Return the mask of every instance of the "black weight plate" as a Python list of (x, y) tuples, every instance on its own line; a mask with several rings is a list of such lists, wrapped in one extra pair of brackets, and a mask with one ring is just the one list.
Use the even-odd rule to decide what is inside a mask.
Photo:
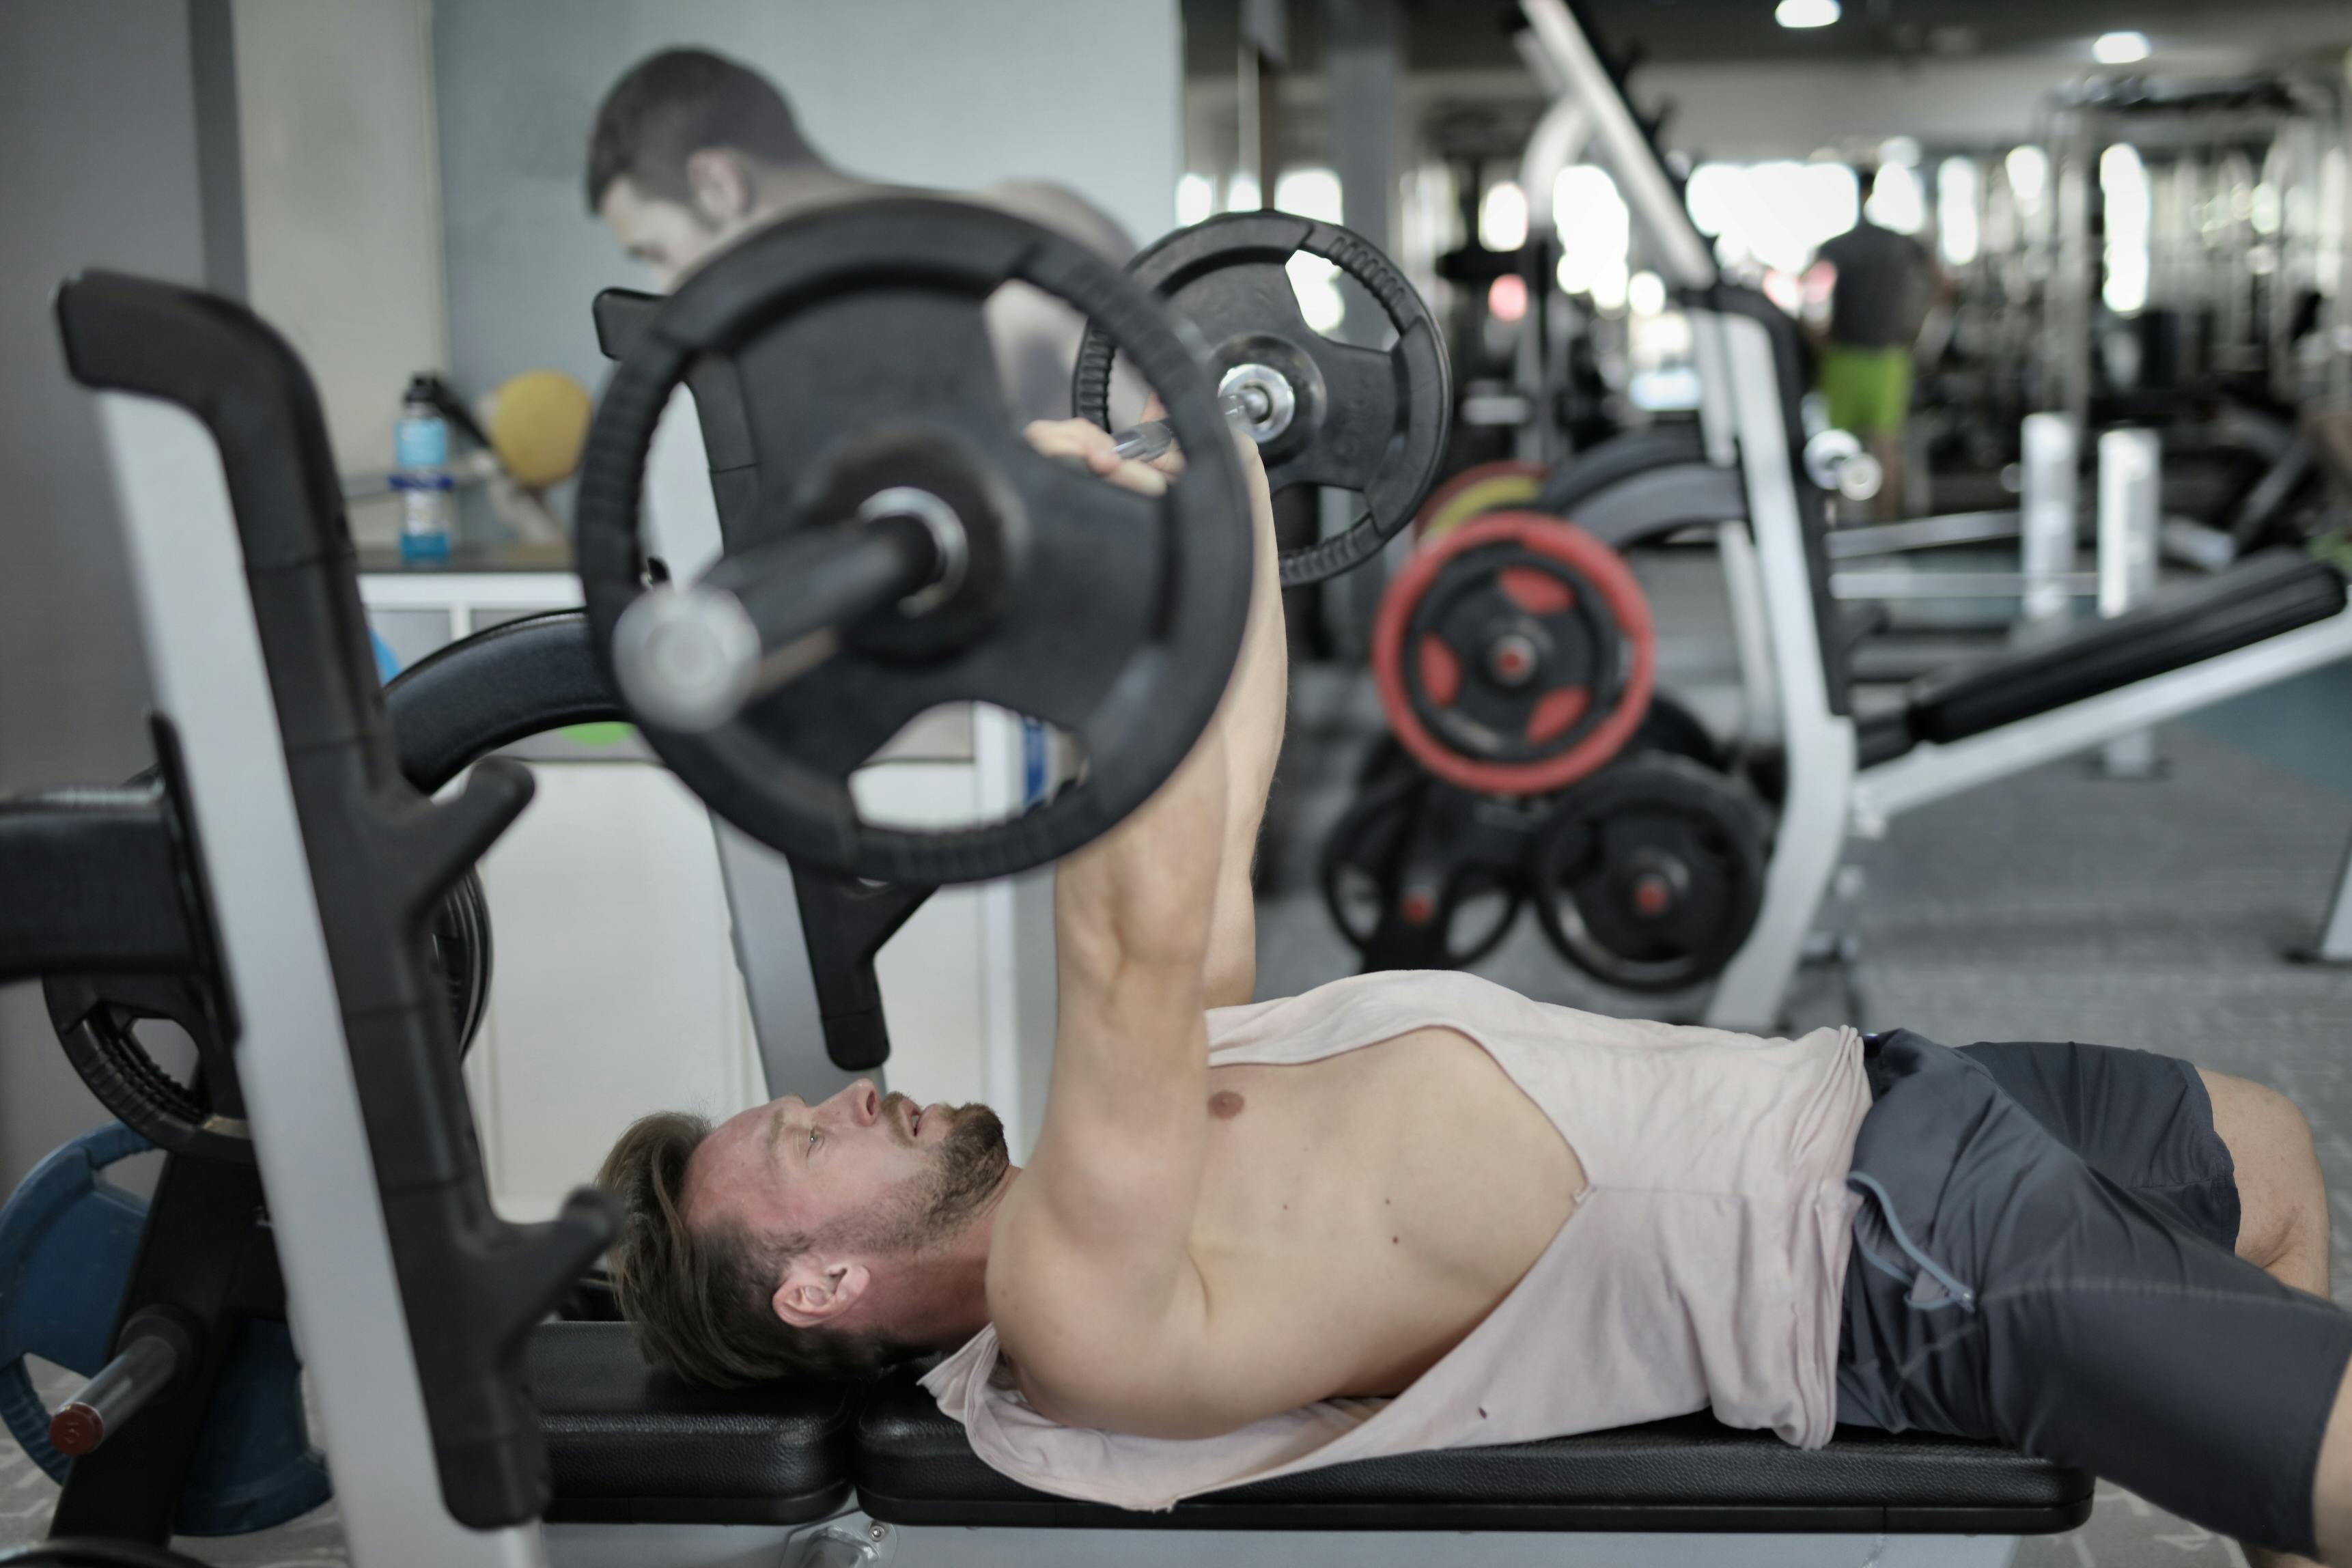
[[(1207, 342), (1217, 378), (1244, 363), (1269, 363), (1291, 383), (1297, 404), (1287, 427), (1263, 443), (1260, 451), (1273, 489), (1310, 482), (1363, 494), (1367, 512), (1341, 535), (1283, 552), (1280, 580), (1287, 587), (1320, 581), (1364, 563), (1412, 519), (1436, 476), (1448, 443), (1453, 392), (1444, 338), (1416, 289), (1379, 249), (1346, 228), (1279, 212), (1226, 214), (1165, 236), (1129, 262), (1129, 274), (1174, 305)], [(1339, 342), (1307, 326), (1285, 268), (1299, 252), (1320, 257), (1357, 281), (1387, 316), (1398, 337), (1386, 351)], [(1079, 347), (1072, 404), (1079, 415), (1107, 427), (1115, 343), (1090, 326)]]
[[(839, 522), (867, 494), (903, 482), (950, 497), (971, 538), (966, 586), (932, 615), (908, 619), (883, 611), (843, 630), (840, 651), (712, 732), (690, 735), (640, 722), (646, 740), (688, 784), (736, 826), (785, 854), (838, 873), (908, 885), (980, 880), (1042, 865), (1084, 844), (1122, 819), (1175, 770), (1215, 710), (1240, 645), (1253, 567), (1246, 490), (1207, 371), (1144, 289), (1073, 243), (1010, 214), (942, 198), (893, 196), (814, 210), (759, 231), (695, 276), (637, 333), (608, 383), (592, 430), (578, 500), (579, 563), (600, 671), (612, 685), (611, 643), (617, 619), (642, 590), (639, 510), (646, 451), (668, 395), (698, 354), (729, 355), (738, 367), (764, 488), (739, 554), (796, 531)], [(1043, 458), (1013, 428), (981, 312), (994, 289), (1017, 279), (1066, 301), (1098, 325), (1159, 391), (1192, 462), (1164, 498), (1149, 499)], [(849, 794), (848, 776), (908, 721), (935, 706), (978, 700), (1052, 722), (1081, 742), (1085, 774), (1049, 801), (1011, 820), (933, 832), (881, 826), (863, 819)]]
[(1545, 932), (1563, 956), (1604, 983), (1635, 992), (1675, 993), (1719, 974), (1745, 942), (1761, 908), (1769, 838), (1767, 812), (1747, 785), (1682, 757), (1653, 752), (1627, 756), (1559, 795), (1533, 858), (1532, 892)]
[(1382, 781), (1406, 774), (1419, 774), (1422, 771), (1412, 756), (1391, 734), (1383, 733), (1366, 752), (1355, 773), (1354, 784), (1360, 794)]
[[(1339, 931), (1360, 952), (1369, 946), (1391, 894), (1393, 879), (1413, 818), (1426, 795), (1429, 781), (1416, 770), (1402, 770), (1392, 766), (1367, 770), (1359, 794), (1326, 839), (1318, 868), (1318, 881), (1328, 910)], [(1370, 761), (1379, 762), (1381, 754), (1376, 750)]]
[(1712, 771), (1725, 772), (1727, 760), (1721, 745), (1688, 707), (1668, 693), (1654, 690), (1647, 712), (1627, 744), (1627, 752), (1658, 752), (1687, 758)]
[[(239, 1105), (217, 1105), (214, 1085), (235, 1072), (205, 984), (192, 976), (107, 975), (48, 976), (43, 992), (55, 1030), (70, 1064), (106, 1110), (162, 1150), (195, 1157), (250, 1164), (254, 1159), (250, 1132)], [(428, 931), (428, 942), (444, 975), (452, 1025), (461, 1055), (470, 1049), (487, 1005), (492, 951), (487, 903), (478, 873), (469, 869), (445, 900)], [(141, 1037), (138, 1026), (146, 1021), (166, 1021), (183, 1030), (197, 1048), (198, 1068), (184, 1083), (163, 1068)]]
[[(449, 646), (395, 678), (385, 689), (404, 773), (419, 790), (431, 794), (500, 744), (564, 724), (619, 717), (618, 706), (592, 682), (583, 618), (575, 612), (507, 624)], [(47, 977), (44, 998), (68, 1059), (101, 1105), (159, 1149), (202, 1158), (250, 1164), (255, 1155), (242, 1115), (217, 1110), (202, 1071), (184, 1083), (163, 1068), (138, 1036), (142, 1020), (168, 1020), (186, 1033), (204, 1057), (228, 1065), (209, 994), (192, 977), (109, 974)], [(493, 951), (486, 897), (477, 870), (469, 869), (446, 898), (427, 931), (428, 943), (444, 976), (453, 1028), (461, 1056), (471, 1049), (487, 1005)], [(447, 657), (468, 647), (527, 656), (487, 662), (479, 652)], [(568, 628), (571, 641), (549, 637)]]
[[(1342, 935), (1375, 967), (1466, 967), (1493, 950), (1507, 935), (1524, 900), (1517, 863), (1519, 815), (1507, 803), (1478, 800), (1421, 773), (1407, 762), (1372, 773), (1362, 784), (1357, 800), (1326, 839), (1318, 879), (1327, 907)], [(1488, 820), (1497, 812), (1507, 821)]]
[[(100, 1103), (120, 1121), (153, 1144), (174, 1153), (245, 1164), (255, 1162), (250, 1132), (238, 1105), (216, 1106), (207, 1080), (215, 1081), (229, 1057), (204, 984), (189, 976), (100, 975), (47, 977), (43, 991), (54, 1027), (68, 1060)], [(195, 1046), (199, 1068), (184, 1084), (163, 1068), (139, 1037), (139, 1024), (152, 1020), (176, 1024)]]
[(469, 1052), (487, 1008), (493, 952), (486, 894), (477, 868), (470, 868), (445, 899), (427, 931), (428, 940), (440, 968), (447, 995), (450, 1017), (461, 1057)]

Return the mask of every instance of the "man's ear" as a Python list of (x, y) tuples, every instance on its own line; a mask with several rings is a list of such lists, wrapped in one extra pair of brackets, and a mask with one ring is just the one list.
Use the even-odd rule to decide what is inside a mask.
[(779, 1319), (797, 1328), (818, 1328), (836, 1321), (860, 1300), (870, 1284), (870, 1274), (865, 1264), (822, 1258), (804, 1253), (790, 1262), (783, 1279), (771, 1301)]
[(687, 158), (685, 171), (693, 207), (707, 225), (723, 230), (730, 229), (751, 218), (755, 200), (752, 175), (740, 155), (727, 148), (706, 148), (695, 152)]

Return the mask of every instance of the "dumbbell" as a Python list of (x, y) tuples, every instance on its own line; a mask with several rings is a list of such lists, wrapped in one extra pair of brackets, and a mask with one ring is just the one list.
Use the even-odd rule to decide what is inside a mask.
[(1805, 470), (1816, 488), (1858, 502), (1874, 498), (1884, 485), (1884, 467), (1852, 433), (1832, 427), (1819, 432), (1807, 440), (1802, 455)]

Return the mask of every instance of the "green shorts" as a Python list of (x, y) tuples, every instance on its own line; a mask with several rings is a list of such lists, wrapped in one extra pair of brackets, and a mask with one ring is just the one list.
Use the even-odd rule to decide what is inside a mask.
[(1829, 425), (1860, 437), (1892, 436), (1900, 433), (1908, 411), (1912, 380), (1911, 351), (1901, 347), (1871, 348), (1832, 344), (1824, 347), (1819, 362), (1819, 386), (1826, 400)]

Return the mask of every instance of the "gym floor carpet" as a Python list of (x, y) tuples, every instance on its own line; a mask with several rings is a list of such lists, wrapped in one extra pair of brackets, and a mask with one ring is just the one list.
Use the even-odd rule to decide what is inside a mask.
[[(1860, 955), (1850, 974), (1809, 973), (1796, 1003), (1802, 1026), (1849, 1016), (1869, 1028), (1905, 1025), (1940, 1039), (2069, 1037), (2157, 1048), (2276, 1086), (2310, 1117), (2332, 1185), (2339, 1300), (2352, 1298), (2352, 972), (2288, 964), (2281, 952), (2315, 934), (2352, 830), (2352, 666), (2252, 697), (2160, 733), (2168, 771), (2155, 782), (2104, 781), (2081, 760), (2060, 763), (1899, 818), (1870, 860), (1859, 910)], [(1304, 669), (1274, 819), (1279, 833), (1261, 902), (1260, 994), (1284, 994), (1352, 971), (1355, 957), (1332, 930), (1314, 885), (1314, 857), (1379, 722), (1360, 685), (1322, 682)], [(2104, 1485), (2091, 1521), (2070, 1534), (2025, 1542), (2018, 1568), (2210, 1568), (2242, 1562), (2235, 1546)], [(1620, 1011), (1643, 1011), (1645, 999), (1607, 995), (1558, 959), (1528, 916), (1480, 972), (1540, 998)], [(178, 1543), (206, 1563), (262, 1568), (342, 1562), (332, 1506), (253, 1538)], [(0, 1547), (38, 1538), (55, 1490), (11, 1444), (0, 1443)]]

